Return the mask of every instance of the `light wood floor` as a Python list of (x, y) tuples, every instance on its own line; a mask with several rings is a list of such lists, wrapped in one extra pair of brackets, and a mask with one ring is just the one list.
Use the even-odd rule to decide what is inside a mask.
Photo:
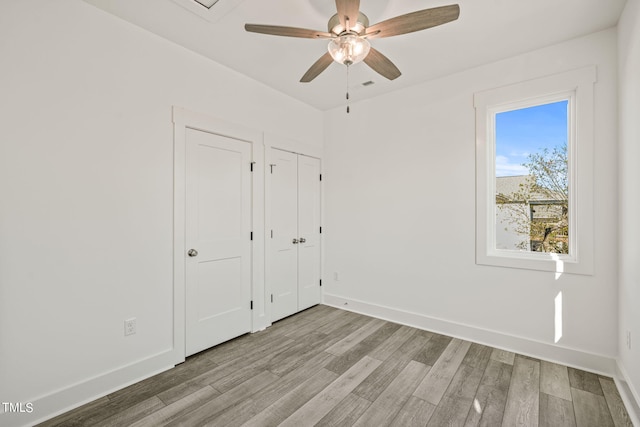
[(42, 424), (46, 426), (234, 426), (386, 426), (594, 426), (632, 426), (612, 378), (594, 374), (457, 339), (321, 305), (276, 323), (265, 331), (241, 337), (191, 357), (175, 368), (97, 400)]

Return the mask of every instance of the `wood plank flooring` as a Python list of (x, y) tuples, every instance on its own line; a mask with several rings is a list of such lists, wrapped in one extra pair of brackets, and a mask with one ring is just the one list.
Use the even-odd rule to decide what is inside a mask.
[(243, 336), (188, 358), (183, 364), (45, 422), (41, 426), (296, 426), (487, 426), (620, 427), (632, 426), (613, 379), (560, 365), (325, 306), (319, 305), (276, 323), (265, 331)]

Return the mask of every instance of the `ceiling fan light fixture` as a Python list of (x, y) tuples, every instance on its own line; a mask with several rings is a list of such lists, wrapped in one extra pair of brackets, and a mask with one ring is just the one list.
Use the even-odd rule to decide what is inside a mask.
[(337, 62), (348, 66), (363, 61), (369, 53), (371, 47), (368, 40), (355, 34), (351, 34), (344, 34), (331, 40), (328, 45), (328, 50), (332, 58)]

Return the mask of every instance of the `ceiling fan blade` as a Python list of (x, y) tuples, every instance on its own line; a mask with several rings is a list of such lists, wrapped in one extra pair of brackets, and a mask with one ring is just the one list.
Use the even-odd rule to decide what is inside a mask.
[(460, 11), (459, 4), (445, 6), (422, 10), (398, 16), (373, 25), (367, 28), (366, 31), (368, 38), (378, 38), (387, 37), (409, 33), (422, 30), (444, 24), (458, 19)]
[(384, 77), (390, 80), (393, 80), (400, 76), (401, 74), (400, 70), (385, 56), (381, 53), (372, 47), (371, 47), (368, 55), (365, 57), (364, 62), (375, 71)]
[(245, 31), (271, 35), (304, 38), (333, 38), (332, 34), (325, 32), (301, 28), (271, 25), (249, 24), (245, 24)]
[(343, 28), (346, 28), (346, 20), (348, 19), (352, 27), (357, 23), (357, 17), (358, 19), (360, 0), (336, 0), (336, 5), (338, 17)]
[(315, 62), (303, 76), (300, 81), (304, 83), (310, 82), (314, 79), (328, 67), (333, 61), (333, 59), (329, 53), (327, 52)]

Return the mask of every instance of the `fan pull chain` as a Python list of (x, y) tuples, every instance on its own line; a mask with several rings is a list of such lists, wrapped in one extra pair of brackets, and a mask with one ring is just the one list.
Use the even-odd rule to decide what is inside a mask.
[(348, 115), (350, 113), (349, 98), (349, 66), (347, 63), (346, 68), (347, 66), (346, 83), (346, 102), (347, 104), (346, 111)]

